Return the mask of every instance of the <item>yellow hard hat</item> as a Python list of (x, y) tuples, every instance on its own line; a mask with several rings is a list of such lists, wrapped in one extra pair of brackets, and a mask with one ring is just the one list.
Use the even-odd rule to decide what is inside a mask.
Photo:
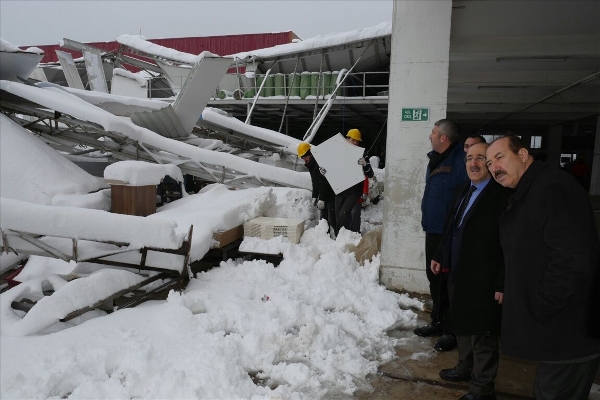
[(357, 129), (350, 129), (347, 134), (346, 136), (359, 141), (362, 141), (361, 134), (361, 132)]
[(310, 144), (305, 142), (301, 142), (298, 146), (297, 150), (298, 154), (299, 157), (303, 157), (311, 148)]

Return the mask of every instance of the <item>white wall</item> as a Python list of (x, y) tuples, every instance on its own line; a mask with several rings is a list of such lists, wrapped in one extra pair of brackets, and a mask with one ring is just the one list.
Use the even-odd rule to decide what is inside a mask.
[[(428, 137), (434, 122), (446, 117), (451, 13), (452, 2), (443, 0), (418, 1), (410, 0), (395, 0), (393, 17), (389, 112), (388, 117), (384, 213), (383, 217), (382, 258), (380, 275), (381, 281), (388, 288), (428, 293), (428, 282), (426, 277), (424, 249), (425, 241), (420, 222), (421, 218), (420, 205), (423, 191), (427, 159), (426, 155), (431, 149)], [(401, 108), (429, 108), (430, 114), (427, 122), (401, 122)]]

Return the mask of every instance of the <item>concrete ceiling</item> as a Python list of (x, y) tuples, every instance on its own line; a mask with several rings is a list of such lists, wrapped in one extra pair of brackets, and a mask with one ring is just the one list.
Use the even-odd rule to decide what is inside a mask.
[[(521, 132), (543, 135), (549, 126), (564, 124), (575, 127), (577, 132), (594, 135), (596, 116), (600, 115), (600, 1), (498, 1), (464, 0), (453, 2), (447, 116), (460, 122), (466, 135), (478, 131), (489, 133)], [(382, 36), (373, 41), (364, 41), (272, 59), (260, 60), (259, 71), (272, 68), (272, 72), (312, 71), (348, 69), (363, 54), (354, 71), (389, 71), (391, 36)], [(317, 143), (342, 130), (357, 126), (371, 133), (372, 140), (384, 125), (387, 115), (387, 97), (351, 98), (347, 96), (336, 100), (316, 138)], [(317, 101), (313, 100), (291, 101), (286, 113), (291, 116), (281, 130), (300, 138), (311, 123)], [(260, 99), (252, 115), (252, 124), (279, 130), (283, 108), (281, 101)], [(246, 114), (246, 100), (221, 101), (210, 104), (245, 119)], [(385, 135), (385, 128), (378, 141), (381, 145)]]

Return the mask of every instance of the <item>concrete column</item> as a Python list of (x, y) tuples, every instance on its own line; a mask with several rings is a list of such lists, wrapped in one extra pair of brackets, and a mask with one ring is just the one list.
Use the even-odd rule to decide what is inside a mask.
[(562, 141), (563, 125), (556, 125), (548, 127), (546, 139), (547, 140), (546, 147), (546, 161), (550, 166), (560, 167), (560, 158), (562, 146)]
[(595, 140), (593, 160), (592, 159), (591, 170), (590, 194), (595, 195), (600, 195), (600, 115), (597, 119)]
[[(448, 80), (450, 33), (452, 2), (444, 0), (418, 1), (409, 0), (394, 0), (390, 74), (390, 92), (386, 154), (385, 199), (383, 213), (383, 229), (380, 280), (387, 288), (425, 293), (429, 293), (425, 268), (425, 236), (422, 230), (420, 205), (424, 188), (427, 159), (426, 155), (431, 149), (429, 138), (434, 122), (446, 117)], [(402, 121), (402, 108), (424, 108), (428, 110), (427, 122)]]

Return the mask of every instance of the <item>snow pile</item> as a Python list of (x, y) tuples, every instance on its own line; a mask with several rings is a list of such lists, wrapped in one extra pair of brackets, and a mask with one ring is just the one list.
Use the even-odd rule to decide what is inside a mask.
[(14, 199), (44, 205), (63, 205), (70, 200), (77, 203), (78, 207), (103, 209), (108, 210), (110, 206), (110, 201), (106, 194), (100, 193), (87, 194), (108, 186), (101, 179), (92, 176), (45, 144), (38, 139), (29, 131), (25, 129), (4, 115), (0, 115), (0, 197)]
[(150, 218), (112, 213), (100, 210), (84, 209), (73, 207), (60, 207), (40, 205), (7, 198), (0, 198), (0, 226), (3, 230), (7, 229), (35, 234), (98, 241), (107, 241), (129, 243), (132, 250), (146, 246), (169, 249), (176, 249), (180, 247), (184, 239), (185, 233), (175, 233), (177, 225), (174, 221), (168, 221)]
[(44, 51), (37, 47), (30, 47), (25, 50), (23, 50), (9, 42), (5, 40), (0, 38), (0, 52), (15, 53), (15, 52), (26, 53), (40, 54), (44, 54)]
[(146, 40), (145, 36), (139, 35), (122, 35), (116, 38), (116, 41), (121, 44), (142, 52), (170, 60), (176, 61), (189, 64), (193, 64), (200, 61), (205, 57), (217, 57), (219, 56), (208, 51), (204, 51), (197, 56), (155, 44)]
[[(5, 336), (21, 336), (36, 333), (55, 324), (58, 320), (65, 317), (70, 313), (90, 305), (124, 289), (131, 287), (141, 282), (145, 278), (132, 272), (107, 269), (103, 269), (92, 274), (85, 279), (78, 279), (68, 282), (56, 275), (51, 275), (22, 283), (2, 294), (2, 301), (0, 305), (0, 333)], [(26, 294), (29, 299), (38, 302), (22, 319), (11, 307), (11, 302), (20, 300)], [(42, 291), (51, 289), (55, 291), (50, 298), (45, 296)]]
[(133, 186), (158, 185), (163, 179), (167, 175), (179, 182), (183, 182), (183, 175), (179, 167), (173, 164), (154, 164), (142, 161), (127, 160), (113, 163), (105, 168), (104, 173), (104, 178), (107, 179), (119, 181)]
[(113, 76), (120, 76), (134, 80), (136, 80), (141, 87), (146, 87), (148, 83), (148, 80), (140, 75), (141, 74), (133, 73), (131, 72), (121, 68), (114, 68), (113, 71)]
[(377, 366), (393, 359), (395, 339), (386, 335), (384, 331), (399, 327), (413, 328), (416, 324), (416, 313), (400, 308), (411, 300), (387, 290), (378, 284), (379, 256), (359, 267), (353, 255), (339, 250), (357, 237), (349, 235), (346, 241), (340, 237), (335, 241), (328, 237), (326, 223), (307, 230), (301, 243), (284, 249), (282, 262), (276, 267), (264, 261), (229, 260), (212, 270), (198, 274), (182, 293), (171, 292), (167, 301), (149, 302), (135, 308), (121, 310), (101, 318), (90, 319), (76, 326), (71, 323), (57, 323), (42, 336), (14, 337), (2, 336), (1, 376), (0, 394), (2, 398), (158, 398), (171, 399), (194, 398), (229, 399), (239, 398), (300, 399), (330, 398), (350, 395), (359, 389), (368, 387), (367, 375), (376, 372)]
[(392, 22), (384, 22), (375, 26), (367, 28), (359, 29), (347, 32), (335, 33), (324, 35), (319, 35), (299, 42), (279, 45), (273, 47), (238, 53), (231, 55), (242, 60), (249, 58), (268, 58), (281, 56), (294, 53), (298, 53), (323, 48), (349, 44), (354, 42), (366, 40), (384, 36), (390, 36), (392, 31)]

